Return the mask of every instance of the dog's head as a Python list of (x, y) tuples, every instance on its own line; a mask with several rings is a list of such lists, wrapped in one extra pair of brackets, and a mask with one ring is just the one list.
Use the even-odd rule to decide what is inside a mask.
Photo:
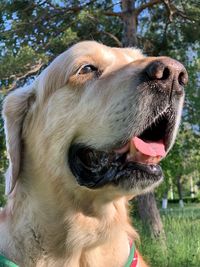
[(128, 48), (111, 48), (95, 42), (83, 42), (75, 45), (55, 59), (41, 74), (31, 86), (18, 89), (8, 95), (4, 104), (4, 116), (6, 129), (7, 145), (9, 155), (10, 165), (7, 175), (7, 192), (11, 192), (15, 185), (19, 174), (29, 168), (38, 176), (45, 176), (47, 180), (59, 179), (62, 186), (71, 190), (85, 188), (89, 191), (101, 190), (103, 188), (104, 192), (112, 190), (121, 194), (138, 194), (154, 187), (162, 181), (162, 172), (158, 162), (167, 154), (173, 143), (177, 132), (180, 119), (184, 95), (183, 87), (187, 81), (187, 73), (184, 67), (178, 62), (166, 57), (144, 57), (139, 50)]

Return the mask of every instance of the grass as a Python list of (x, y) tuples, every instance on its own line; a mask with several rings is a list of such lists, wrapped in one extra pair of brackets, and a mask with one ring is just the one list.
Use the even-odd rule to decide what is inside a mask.
[(200, 204), (194, 204), (186, 206), (182, 209), (176, 206), (172, 206), (166, 211), (161, 211), (162, 219), (166, 235), (166, 248), (163, 248), (161, 244), (158, 240), (153, 240), (150, 236), (150, 234), (146, 227), (141, 225), (139, 220), (134, 221), (134, 225), (138, 229), (141, 239), (141, 243), (139, 247), (142, 254), (151, 267), (200, 267)]

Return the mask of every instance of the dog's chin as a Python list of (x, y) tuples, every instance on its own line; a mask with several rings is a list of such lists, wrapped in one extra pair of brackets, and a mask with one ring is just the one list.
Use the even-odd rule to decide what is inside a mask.
[(107, 185), (112, 185), (128, 192), (141, 193), (153, 188), (159, 184), (162, 180), (163, 176), (161, 168), (158, 164), (145, 164), (137, 162), (131, 161), (127, 161), (127, 153), (117, 153), (114, 151), (109, 152), (105, 151), (100, 151), (90, 147), (85, 146), (82, 144), (75, 144), (70, 147), (69, 154), (69, 165), (71, 170), (77, 181), (80, 186), (84, 186), (91, 189), (97, 189), (103, 187)]

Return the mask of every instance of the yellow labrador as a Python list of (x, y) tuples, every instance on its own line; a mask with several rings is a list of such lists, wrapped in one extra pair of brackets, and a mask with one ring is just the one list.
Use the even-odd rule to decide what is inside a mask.
[[(75, 45), (56, 58), (31, 85), (14, 90), (5, 99), (3, 110), (8, 155), (10, 163), (6, 176), (6, 191), (8, 195), (8, 203), (0, 215), (0, 254), (22, 267), (51, 267), (121, 267), (125, 266), (137, 234), (129, 222), (127, 211), (128, 199), (152, 189), (162, 181), (163, 177), (159, 162), (171, 148), (175, 138), (180, 119), (184, 95), (183, 87), (187, 81), (187, 72), (181, 63), (167, 57), (145, 57), (139, 50), (130, 48), (113, 48), (91, 41), (85, 41)], [(139, 254), (132, 261), (133, 266), (146, 266)]]

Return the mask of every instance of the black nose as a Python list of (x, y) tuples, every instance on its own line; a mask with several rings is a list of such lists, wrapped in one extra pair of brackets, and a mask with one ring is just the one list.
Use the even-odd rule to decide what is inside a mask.
[(166, 57), (160, 57), (150, 63), (145, 70), (148, 76), (148, 79), (151, 81), (159, 82), (160, 85), (164, 85), (161, 87), (165, 90), (174, 91), (178, 94), (183, 94), (183, 86), (187, 84), (188, 80), (188, 76), (187, 72), (185, 68), (180, 62), (170, 58)]

